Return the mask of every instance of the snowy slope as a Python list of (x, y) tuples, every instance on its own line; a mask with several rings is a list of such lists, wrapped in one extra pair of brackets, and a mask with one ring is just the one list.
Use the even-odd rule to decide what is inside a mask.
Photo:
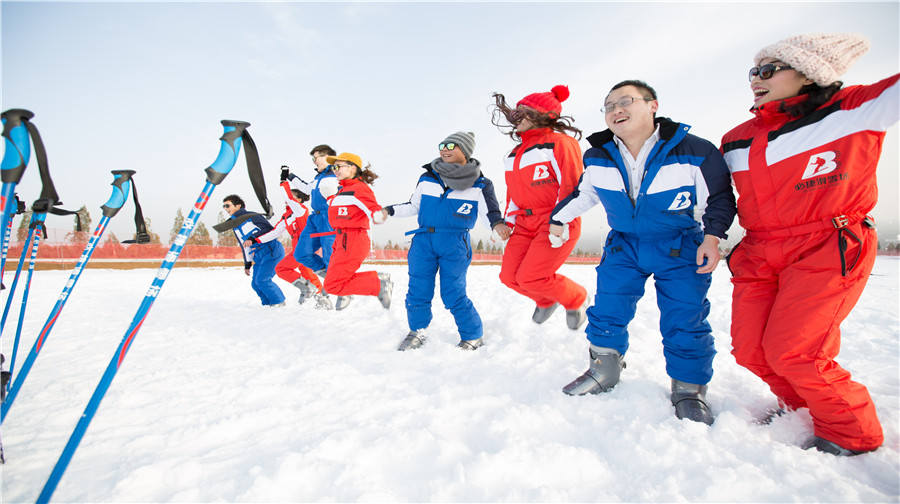
[[(484, 319), (486, 346), (474, 353), (458, 351), (454, 322), (438, 300), (427, 346), (411, 353), (394, 351), (405, 332), (406, 266), (377, 266), (395, 277), (394, 306), (386, 313), (374, 298), (357, 298), (345, 312), (321, 312), (309, 307), (262, 308), (240, 269), (176, 269), (171, 275), (54, 496), (56, 501), (132, 502), (179, 501), (892, 501), (900, 499), (900, 399), (898, 327), (898, 257), (880, 257), (861, 301), (844, 326), (844, 343), (839, 362), (870, 388), (885, 430), (885, 445), (875, 453), (853, 458), (838, 458), (797, 448), (812, 432), (807, 412), (792, 413), (763, 428), (750, 421), (775, 402), (762, 382), (735, 364), (730, 352), (730, 282), (726, 267), (715, 272), (710, 298), (718, 352), (709, 398), (717, 420), (713, 427), (677, 420), (669, 403), (652, 281), (631, 326), (631, 346), (621, 384), (608, 395), (571, 398), (559, 390), (587, 367), (587, 344), (582, 333), (567, 330), (562, 310), (541, 327), (529, 321), (533, 304), (499, 284), (497, 266), (473, 266), (469, 273), (469, 292)], [(86, 270), (1, 429), (8, 464), (2, 467), (2, 502), (34, 501), (148, 287), (155, 269), (124, 271)], [(69, 273), (48, 271), (35, 274), (19, 360), (20, 364)], [(562, 271), (594, 291), (595, 272), (591, 266), (564, 266)], [(3, 352), (9, 358), (15, 318), (3, 333)], [(293, 301), (293, 287), (279, 283)]]

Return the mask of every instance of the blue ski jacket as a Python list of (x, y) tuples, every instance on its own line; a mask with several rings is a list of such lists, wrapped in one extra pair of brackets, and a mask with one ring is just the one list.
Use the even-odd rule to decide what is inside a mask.
[[(262, 235), (270, 231), (274, 228), (262, 214), (254, 214), (233, 229), (233, 231), (241, 246), (245, 264), (245, 268), (249, 268), (253, 261), (254, 253), (258, 247), (265, 246), (271, 246), (273, 237), (264, 242), (257, 239)], [(245, 208), (241, 208), (229, 217), (232, 219), (237, 219), (249, 213)], [(254, 243), (249, 247), (243, 247), (243, 241), (249, 240)]]
[[(460, 190), (455, 190), (447, 186), (429, 163), (422, 166), (425, 171), (420, 177), (409, 202), (385, 207), (389, 215), (403, 217), (417, 215), (419, 228), (408, 233), (454, 231), (466, 231), (472, 229), (479, 219), (491, 227), (503, 221), (502, 215), (495, 193), (492, 181), (482, 174), (475, 181), (471, 188)], [(474, 158), (470, 162), (479, 163)]]
[(653, 147), (645, 163), (643, 180), (636, 200), (631, 200), (629, 178), (626, 166), (610, 130), (595, 133), (586, 138), (592, 147), (584, 153), (585, 170), (576, 189), (566, 198), (558, 203), (551, 214), (551, 223), (562, 225), (579, 216), (598, 203), (603, 203), (611, 229), (646, 236), (663, 236), (698, 228), (701, 222), (705, 234), (725, 238), (736, 213), (736, 205), (728, 168), (719, 150), (711, 142), (687, 133), (691, 126), (674, 122), (666, 118), (656, 118), (660, 139)]
[(323, 171), (317, 173), (312, 181), (307, 182), (293, 174), (290, 175), (290, 183), (292, 188), (302, 191), (310, 196), (310, 206), (312, 210), (311, 215), (317, 215), (322, 214), (327, 215), (329, 206), (327, 198), (336, 194), (338, 187), (338, 181), (330, 166)]

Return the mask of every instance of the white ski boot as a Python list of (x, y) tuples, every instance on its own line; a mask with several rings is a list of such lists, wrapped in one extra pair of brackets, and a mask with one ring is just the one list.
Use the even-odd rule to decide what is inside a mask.
[(397, 348), (398, 351), (405, 351), (419, 348), (426, 342), (426, 338), (424, 329), (420, 329), (416, 330), (410, 330), (408, 334)]
[(298, 299), (298, 304), (303, 304), (313, 293), (313, 289), (309, 281), (303, 278), (300, 278), (291, 283), (300, 291), (300, 295)]
[(484, 345), (483, 338), (478, 338), (473, 340), (462, 340), (458, 343), (457, 347), (464, 350), (471, 351), (476, 350)]
[(378, 273), (378, 277), (380, 282), (380, 290), (377, 297), (385, 309), (389, 309), (391, 305), (391, 301), (393, 282), (391, 281), (389, 273)]
[(586, 310), (588, 306), (587, 298), (584, 303), (577, 309), (573, 310), (566, 310), (566, 323), (570, 330), (577, 330), (587, 321)]
[(334, 308), (332, 302), (329, 298), (328, 294), (324, 290), (316, 294), (315, 295), (316, 304), (315, 308), (323, 310), (333, 310)]
[(350, 304), (353, 299), (353, 295), (348, 295), (346, 296), (338, 296), (334, 305), (335, 310), (340, 311), (346, 308)]
[(543, 308), (536, 306), (532, 316), (532, 320), (537, 324), (541, 324), (550, 318), (550, 317), (559, 306), (559, 303), (553, 303), (551, 306)]
[(611, 390), (619, 381), (621, 370), (625, 367), (625, 363), (620, 353), (615, 349), (591, 345), (589, 350), (590, 362), (589, 369), (575, 380), (564, 387), (563, 392), (569, 395), (597, 394)]

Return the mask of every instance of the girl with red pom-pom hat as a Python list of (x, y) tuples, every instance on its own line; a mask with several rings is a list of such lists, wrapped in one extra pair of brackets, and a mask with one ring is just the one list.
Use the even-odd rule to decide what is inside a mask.
[(495, 230), (502, 239), (507, 240), (499, 278), (508, 287), (535, 301), (536, 306), (531, 320), (539, 324), (544, 323), (561, 304), (565, 309), (568, 328), (575, 330), (584, 325), (587, 293), (584, 287), (556, 272), (573, 250), (581, 233), (581, 218), (573, 220), (567, 227), (567, 240), (556, 240), (549, 233), (549, 216), (555, 205), (574, 190), (583, 171), (581, 149), (574, 135), (580, 139), (581, 131), (573, 126), (571, 117), (561, 116), (562, 104), (569, 96), (568, 86), (556, 85), (548, 92), (533, 93), (521, 99), (514, 109), (507, 105), (504, 94), (494, 93), (495, 107), (492, 122), (518, 143), (505, 159), (505, 178), (507, 186), (505, 225), (496, 226)]

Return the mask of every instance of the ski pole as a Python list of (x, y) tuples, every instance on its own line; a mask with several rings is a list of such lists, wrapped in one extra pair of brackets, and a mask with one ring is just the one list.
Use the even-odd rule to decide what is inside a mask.
[(92, 419), (153, 304), (215, 188), (233, 168), (240, 150), (244, 131), (250, 124), (246, 122), (223, 120), (224, 133), (220, 139), (221, 143), (219, 153), (216, 159), (206, 170), (207, 180), (189, 215), (185, 220), (134, 317), (89, 401), (40, 494), (37, 503), (45, 503), (49, 501)]
[(0, 319), (0, 336), (2, 336), (3, 331), (11, 307), (12, 299), (16, 289), (29, 247), (35, 234), (35, 228), (30, 228), (27, 238), (23, 246), (22, 250), (13, 281), (9, 289), (5, 306), (2, 316)]
[[(3, 184), (0, 188), (0, 207), (2, 207), (2, 219), (0, 219), (0, 230), (5, 230), (9, 226), (16, 209), (15, 187), (19, 182), (29, 161), (31, 153), (31, 146), (26, 122), (34, 116), (32, 112), (22, 109), (10, 109), (0, 114), (3, 126), (2, 136), (5, 142), (5, 149), (4, 156), (0, 162), (0, 180)], [(6, 251), (4, 250), (0, 259), (0, 279), (5, 267)]]
[(101, 207), (102, 217), (69, 277), (57, 301), (40, 332), (33, 346), (11, 386), (5, 400), (0, 407), (0, 425), (4, 419), (45, 342), (47, 337), (54, 326), (72, 291), (107, 227), (108, 223), (117, 213), (125, 203), (132, 185), (131, 177), (136, 173), (132, 170), (114, 170), (113, 191), (108, 201)]
[(35, 227), (35, 231), (27, 278), (21, 302), (16, 333), (14, 340), (13, 349), (8, 370), (11, 377), (14, 376), (14, 367), (26, 308), (34, 269), (35, 261), (41, 238), (43, 227), (43, 221), (46, 217), (46, 213), (34, 213), (32, 223)]

